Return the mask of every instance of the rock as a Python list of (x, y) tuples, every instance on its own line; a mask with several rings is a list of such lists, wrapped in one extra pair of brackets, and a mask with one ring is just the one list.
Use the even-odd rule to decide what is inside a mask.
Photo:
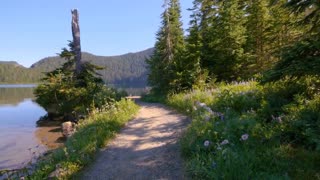
[(62, 123), (62, 132), (65, 137), (70, 137), (75, 131), (75, 124), (73, 122), (69, 121)]

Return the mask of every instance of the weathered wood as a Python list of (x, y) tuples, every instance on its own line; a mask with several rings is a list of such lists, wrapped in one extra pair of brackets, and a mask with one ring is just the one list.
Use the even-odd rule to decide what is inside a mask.
[(76, 74), (80, 74), (82, 70), (81, 50), (80, 35), (79, 18), (78, 11), (77, 9), (73, 9), (72, 11), (71, 9), (72, 17), (72, 29), (73, 41), (74, 49), (76, 64), (76, 68), (75, 70)]

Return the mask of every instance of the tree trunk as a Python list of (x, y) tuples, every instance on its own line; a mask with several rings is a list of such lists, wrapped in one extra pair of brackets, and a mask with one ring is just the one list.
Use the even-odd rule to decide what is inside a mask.
[(71, 11), (72, 15), (72, 30), (74, 50), (76, 63), (76, 67), (75, 71), (76, 75), (79, 75), (81, 73), (82, 69), (81, 52), (80, 35), (79, 18), (78, 11), (79, 10), (75, 9)]

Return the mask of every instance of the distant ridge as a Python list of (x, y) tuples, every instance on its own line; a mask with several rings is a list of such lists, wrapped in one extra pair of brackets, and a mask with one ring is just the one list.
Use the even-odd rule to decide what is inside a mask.
[[(84, 61), (88, 61), (92, 63), (106, 68), (99, 72), (107, 83), (125, 87), (145, 87), (147, 79), (147, 71), (146, 64), (145, 60), (153, 54), (154, 48), (150, 48), (148, 49), (134, 53), (127, 53), (122, 55), (114, 56), (100, 56), (94, 55), (90, 53), (84, 52), (82, 54), (82, 58)], [(0, 83), (30, 83), (39, 82), (39, 79), (43, 76), (43, 72), (47, 72), (61, 66), (65, 61), (58, 56), (44, 58), (33, 64), (32, 64), (30, 68), (26, 68), (14, 61), (0, 61)]]
[(21, 65), (15, 61), (0, 61), (0, 64), (9, 64), (23, 66)]

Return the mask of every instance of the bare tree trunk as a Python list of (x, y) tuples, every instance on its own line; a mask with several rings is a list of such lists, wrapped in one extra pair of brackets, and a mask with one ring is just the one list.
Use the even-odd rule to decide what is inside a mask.
[(77, 75), (81, 73), (82, 69), (81, 52), (80, 35), (79, 19), (78, 10), (76, 9), (72, 10), (71, 9), (72, 17), (72, 29), (73, 41), (76, 64), (76, 67), (75, 72)]

